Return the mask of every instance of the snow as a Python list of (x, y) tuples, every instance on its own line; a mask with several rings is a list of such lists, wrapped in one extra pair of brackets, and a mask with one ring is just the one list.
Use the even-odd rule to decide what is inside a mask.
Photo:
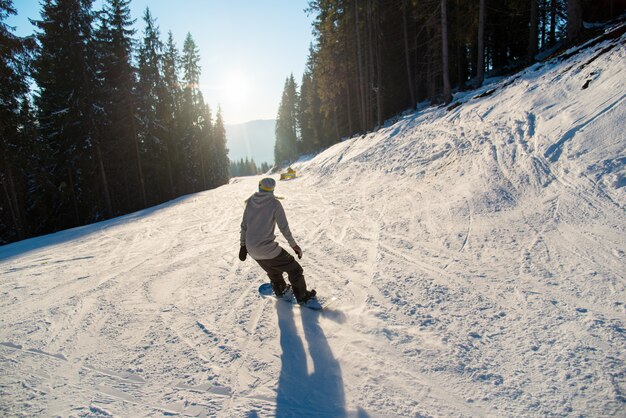
[[(462, 104), (454, 109), (424, 108), (365, 136), (349, 139), (295, 166), (300, 177), (277, 185), (295, 238), (305, 252), (302, 261), (309, 287), (337, 299), (321, 313), (259, 296), (256, 290), (265, 277), (253, 260), (238, 261), (239, 227), (245, 199), (255, 191), (259, 177), (233, 179), (228, 186), (182, 198), (154, 208), (112, 220), (0, 247), (0, 365), (0, 411), (6, 416), (144, 416), (293, 417), (564, 416), (623, 416), (626, 409), (626, 298), (625, 285), (626, 87), (626, 38), (596, 44), (567, 59), (537, 64), (521, 73), (454, 98)], [(612, 42), (617, 45), (591, 61)]]

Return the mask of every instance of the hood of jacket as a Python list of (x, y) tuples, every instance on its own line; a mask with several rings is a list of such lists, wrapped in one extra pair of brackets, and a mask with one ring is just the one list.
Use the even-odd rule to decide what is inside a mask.
[(247, 201), (255, 208), (260, 208), (265, 206), (275, 200), (276, 198), (273, 193), (267, 192), (255, 192)]

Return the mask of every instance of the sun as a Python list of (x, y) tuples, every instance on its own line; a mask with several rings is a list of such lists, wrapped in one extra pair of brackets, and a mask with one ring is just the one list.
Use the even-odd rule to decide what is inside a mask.
[(249, 79), (246, 75), (239, 71), (232, 71), (227, 74), (222, 86), (223, 93), (226, 99), (235, 102), (240, 102), (250, 95), (250, 84)]

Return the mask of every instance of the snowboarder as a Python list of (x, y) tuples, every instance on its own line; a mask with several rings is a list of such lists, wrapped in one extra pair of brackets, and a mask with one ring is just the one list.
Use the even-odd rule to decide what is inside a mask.
[(268, 275), (274, 292), (278, 297), (282, 296), (287, 289), (287, 285), (283, 277), (283, 273), (287, 273), (295, 297), (299, 304), (303, 304), (316, 295), (315, 290), (307, 290), (302, 267), (292, 256), (275, 241), (275, 226), (278, 225), (279, 229), (300, 260), (302, 256), (302, 251), (293, 238), (283, 207), (279, 200), (274, 196), (275, 180), (271, 178), (263, 178), (258, 184), (258, 192), (253, 194), (246, 202), (241, 225), (239, 259), (244, 262), (248, 254), (263, 268)]

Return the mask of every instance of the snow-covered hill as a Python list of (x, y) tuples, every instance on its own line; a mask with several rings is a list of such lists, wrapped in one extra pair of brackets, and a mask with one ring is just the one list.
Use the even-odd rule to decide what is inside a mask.
[(273, 164), (274, 158), (275, 130), (276, 120), (255, 120), (249, 122), (225, 126), (227, 141), (227, 146), (229, 150), (229, 157), (231, 161), (237, 161), (244, 159), (254, 160), (259, 166), (263, 163)]
[(342, 142), (298, 166), (300, 178), (277, 185), (294, 234), (305, 253), (302, 263), (308, 283), (320, 293), (337, 297), (322, 314), (257, 296), (264, 275), (254, 261), (238, 261), (238, 229), (244, 201), (255, 190), (258, 177), (235, 179), (229, 185), (114, 220), (0, 247), (0, 363), (0, 411), (7, 416), (188, 416), (251, 417), (600, 416), (623, 416), (626, 406), (626, 192), (626, 36), (596, 43), (577, 54), (534, 66), (514, 76), (493, 82), (479, 91), (456, 95), (455, 109), (427, 108), (406, 116), (375, 133)]

